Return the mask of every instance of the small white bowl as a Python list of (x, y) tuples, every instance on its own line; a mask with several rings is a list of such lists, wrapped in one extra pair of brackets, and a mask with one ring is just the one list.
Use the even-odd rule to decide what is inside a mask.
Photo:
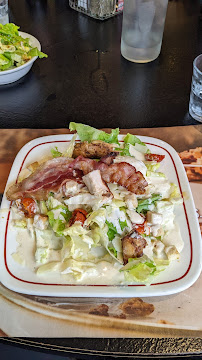
[[(36, 59), (37, 59), (37, 56), (34, 57), (24, 64), (18, 67), (13, 68), (13, 69), (2, 71), (0, 71), (0, 85), (8, 84), (14, 82), (18, 80), (28, 73)], [(39, 51), (41, 50), (41, 46), (38, 40), (33, 36), (27, 33), (23, 32), (19, 32), (20, 36), (21, 36), (24, 38), (28, 38), (30, 39), (30, 43), (32, 46), (33, 47), (37, 47)]]

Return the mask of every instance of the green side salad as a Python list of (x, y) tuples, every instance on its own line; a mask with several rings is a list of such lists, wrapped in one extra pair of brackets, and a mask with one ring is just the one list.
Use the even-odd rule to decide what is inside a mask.
[(4, 71), (18, 67), (26, 63), (34, 57), (37, 56), (41, 58), (47, 57), (47, 54), (43, 53), (44, 52), (39, 51), (37, 47), (32, 47), (31, 43), (29, 38), (24, 38), (20, 35), (18, 30), (19, 28), (18, 26), (12, 23), (9, 23), (4, 25), (0, 24), (0, 71)]

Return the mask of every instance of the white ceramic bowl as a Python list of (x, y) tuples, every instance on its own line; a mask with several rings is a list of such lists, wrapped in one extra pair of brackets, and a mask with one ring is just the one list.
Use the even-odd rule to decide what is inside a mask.
[[(9, 70), (1, 71), (0, 74), (0, 85), (8, 84), (14, 82), (18, 80), (28, 73), (36, 59), (37, 59), (37, 56), (34, 57), (26, 63), (21, 66)], [(30, 43), (32, 46), (33, 47), (37, 47), (39, 51), (41, 50), (41, 46), (38, 40), (33, 36), (27, 33), (23, 32), (19, 32), (20, 35), (24, 38), (28, 38), (30, 39)]]

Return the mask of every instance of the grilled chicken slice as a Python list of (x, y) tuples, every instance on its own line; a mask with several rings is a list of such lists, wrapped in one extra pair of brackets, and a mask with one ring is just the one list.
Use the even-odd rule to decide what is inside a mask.
[(131, 232), (122, 239), (123, 259), (124, 265), (128, 263), (128, 259), (131, 258), (137, 258), (143, 256), (143, 249), (146, 247), (147, 243), (145, 239), (135, 230), (132, 230)]
[(73, 158), (75, 158), (81, 155), (82, 156), (86, 158), (98, 159), (107, 155), (113, 152), (113, 145), (99, 140), (95, 140), (90, 143), (86, 142), (86, 141), (75, 144), (74, 150), (73, 153)]
[(101, 176), (100, 170), (96, 170), (89, 172), (87, 175), (83, 176), (82, 180), (83, 180), (88, 189), (90, 193), (96, 196), (99, 196), (104, 195), (108, 197), (112, 197), (112, 194), (109, 189), (105, 182), (103, 180)]

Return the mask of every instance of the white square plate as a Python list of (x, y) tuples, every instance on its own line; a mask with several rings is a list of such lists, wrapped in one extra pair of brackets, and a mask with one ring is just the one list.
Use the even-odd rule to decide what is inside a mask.
[[(192, 285), (197, 279), (200, 274), (201, 268), (201, 237), (192, 195), (187, 177), (182, 163), (176, 151), (168, 144), (158, 139), (143, 136), (139, 136), (141, 141), (145, 142), (153, 153), (157, 153), (165, 155), (165, 159), (160, 169), (165, 173), (170, 181), (177, 184), (183, 197), (183, 204), (177, 207), (176, 212), (176, 221), (179, 225), (184, 243), (184, 247), (180, 256), (180, 260), (172, 262), (168, 269), (158, 275), (150, 286), (138, 284), (126, 286), (122, 285), (75, 285), (62, 283), (59, 277), (55, 276), (50, 276), (41, 278), (33, 271), (16, 263), (13, 259), (12, 255), (16, 250), (17, 243), (15, 235), (10, 226), (11, 218), (10, 206), (11, 202), (6, 199), (5, 192), (2, 201), (1, 209), (8, 209), (7, 212), (1, 210), (0, 225), (0, 280), (6, 287), (17, 292), (33, 295), (77, 297), (106, 297), (161, 296), (176, 293), (184, 290)], [(16, 180), (21, 170), (37, 160), (50, 154), (50, 149), (57, 146), (60, 151), (64, 150), (73, 135), (55, 135), (38, 138), (30, 142), (23, 147), (17, 155), (12, 167), (7, 184), (6, 189)], [(119, 140), (124, 139), (121, 134)]]

